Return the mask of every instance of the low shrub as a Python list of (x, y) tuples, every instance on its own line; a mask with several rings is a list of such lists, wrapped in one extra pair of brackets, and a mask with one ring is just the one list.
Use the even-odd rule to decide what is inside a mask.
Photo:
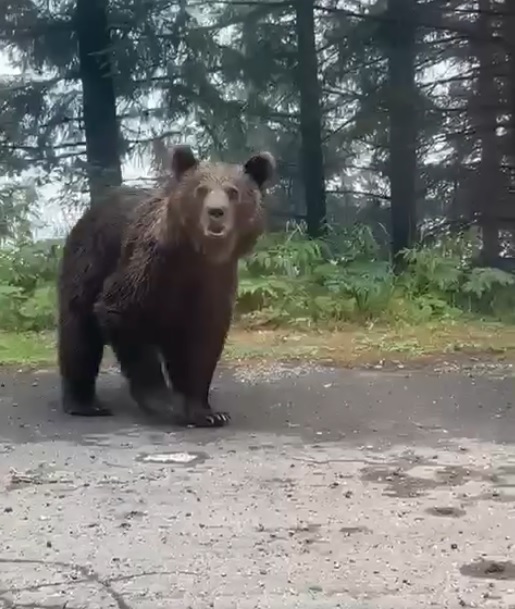
[[(236, 313), (241, 321), (250, 325), (336, 325), (346, 322), (418, 323), (467, 315), (487, 317), (515, 323), (515, 276), (497, 269), (474, 267), (471, 262), (473, 249), (470, 237), (445, 241), (430, 247), (421, 247), (405, 252), (405, 270), (396, 276), (389, 261), (384, 259), (368, 227), (359, 226), (347, 231), (333, 232), (324, 240), (309, 240), (297, 226), (284, 233), (268, 235), (262, 239), (253, 254), (240, 262), (240, 279)], [(22, 243), (14, 247), (0, 249), (0, 329), (7, 331), (39, 331), (55, 328), (56, 293), (55, 285), (62, 244), (56, 240), (33, 243)]]

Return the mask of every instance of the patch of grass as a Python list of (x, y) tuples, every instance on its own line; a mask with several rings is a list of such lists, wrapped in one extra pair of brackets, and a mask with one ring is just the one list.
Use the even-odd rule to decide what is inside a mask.
[(365, 365), (383, 360), (410, 363), (445, 356), (450, 358), (461, 355), (484, 355), (515, 358), (515, 325), (506, 325), (501, 323), (459, 322), (437, 322), (414, 326), (377, 326), (372, 324), (368, 327), (349, 325), (334, 331), (320, 331), (300, 332), (279, 330), (247, 331), (236, 328), (230, 335), (224, 356), (225, 360), (268, 360), (307, 359), (331, 362), (342, 366)]
[[(323, 330), (298, 331), (281, 329), (251, 330), (236, 326), (230, 334), (222, 360), (228, 362), (249, 361), (306, 360), (331, 362), (343, 366), (355, 366), (375, 363), (382, 360), (392, 362), (415, 363), (442, 357), (452, 358), (462, 355), (487, 355), (492, 358), (499, 357), (515, 359), (515, 326), (492, 322), (448, 322), (425, 323), (417, 326), (405, 325), (388, 326), (371, 324), (367, 327), (360, 325), (347, 325), (333, 331)], [(27, 366), (39, 364), (56, 365), (55, 333), (0, 333), (0, 364)]]
[(17, 365), (28, 366), (40, 364), (52, 364), (56, 362), (55, 339), (55, 334), (50, 332), (38, 333), (20, 333), (0, 332), (0, 365)]

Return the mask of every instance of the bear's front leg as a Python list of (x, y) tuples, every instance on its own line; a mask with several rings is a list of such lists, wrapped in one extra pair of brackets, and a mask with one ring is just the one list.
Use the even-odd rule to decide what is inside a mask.
[(228, 412), (213, 410), (209, 402), (209, 392), (214, 372), (222, 353), (231, 322), (232, 307), (228, 306), (224, 311), (211, 311), (211, 315), (202, 315), (191, 324), (171, 337), (175, 340), (161, 346), (167, 370), (174, 389), (182, 404), (182, 415), (179, 422), (187, 426), (210, 428), (224, 426), (231, 420)]

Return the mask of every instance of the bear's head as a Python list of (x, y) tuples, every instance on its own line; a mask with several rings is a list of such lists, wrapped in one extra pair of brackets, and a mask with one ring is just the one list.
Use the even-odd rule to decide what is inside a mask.
[(276, 163), (274, 157), (269, 152), (262, 152), (251, 157), (242, 165), (198, 161), (189, 146), (177, 146), (171, 152), (171, 163), (172, 179), (168, 188), (167, 230), (168, 238), (188, 239), (195, 249), (209, 261), (216, 264), (243, 256), (251, 250), (264, 228), (262, 201), (265, 187), (274, 176)]

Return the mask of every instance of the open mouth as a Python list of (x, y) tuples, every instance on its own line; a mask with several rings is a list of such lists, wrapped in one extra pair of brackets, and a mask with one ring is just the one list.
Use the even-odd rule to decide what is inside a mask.
[(206, 230), (206, 234), (211, 237), (222, 237), (226, 234), (226, 230), (224, 226), (211, 226)]

